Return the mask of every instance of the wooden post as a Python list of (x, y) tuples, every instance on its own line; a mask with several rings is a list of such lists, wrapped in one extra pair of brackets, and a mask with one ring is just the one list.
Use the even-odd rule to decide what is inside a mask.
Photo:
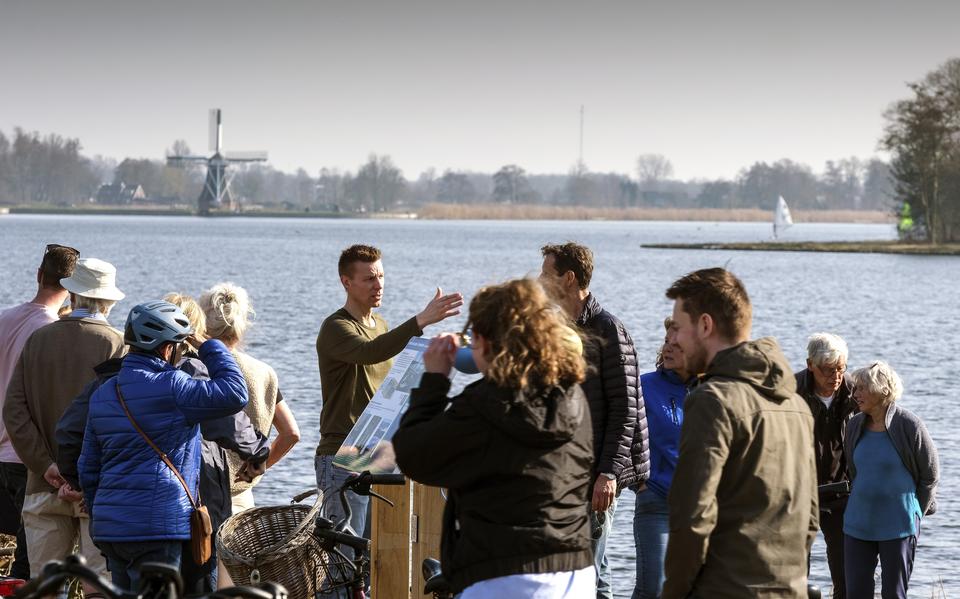
[(371, 529), (372, 542), (371, 557), (371, 594), (375, 597), (394, 599), (419, 599), (422, 595), (422, 585), (421, 562), (426, 557), (439, 558), (442, 515), (445, 502), (438, 488), (420, 485), (408, 480), (405, 486), (376, 486), (375, 490), (395, 503), (394, 507), (373, 498)]
[(426, 558), (440, 559), (440, 545), (442, 528), (443, 512), (446, 503), (440, 488), (416, 484), (414, 490), (413, 515), (417, 524), (416, 537), (412, 546), (413, 596), (418, 597), (422, 596), (423, 581), (421, 567), (422, 561)]

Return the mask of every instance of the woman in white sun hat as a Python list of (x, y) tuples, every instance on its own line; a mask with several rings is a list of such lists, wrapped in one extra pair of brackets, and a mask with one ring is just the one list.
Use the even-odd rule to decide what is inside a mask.
[(70, 294), (70, 298), (73, 311), (70, 315), (71, 318), (87, 317), (105, 320), (116, 302), (124, 298), (125, 294), (116, 287), (116, 268), (110, 263), (94, 258), (79, 259), (73, 273), (70, 277), (61, 279), (60, 283)]

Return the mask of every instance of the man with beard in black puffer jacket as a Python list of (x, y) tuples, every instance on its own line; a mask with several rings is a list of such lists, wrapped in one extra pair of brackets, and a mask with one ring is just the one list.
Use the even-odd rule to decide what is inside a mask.
[(649, 450), (646, 417), (639, 382), (636, 353), (632, 339), (619, 319), (602, 308), (597, 299), (589, 290), (593, 269), (593, 253), (588, 247), (571, 242), (559, 245), (547, 245), (541, 248), (543, 259), (540, 281), (584, 335), (585, 358), (588, 365), (587, 377), (581, 386), (587, 398), (593, 423), (593, 442), (595, 457), (593, 472), (592, 511), (595, 560), (598, 574), (597, 599), (613, 598), (612, 582), (605, 547), (611, 528), (619, 494), (624, 487), (641, 488), (649, 476)]

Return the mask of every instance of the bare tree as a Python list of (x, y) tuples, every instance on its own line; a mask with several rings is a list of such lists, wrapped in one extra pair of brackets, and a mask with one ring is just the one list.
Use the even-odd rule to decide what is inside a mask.
[(641, 184), (646, 187), (653, 186), (668, 179), (673, 175), (674, 171), (672, 163), (664, 156), (660, 154), (649, 153), (647, 154), (641, 154), (637, 159), (636, 165), (637, 177)]

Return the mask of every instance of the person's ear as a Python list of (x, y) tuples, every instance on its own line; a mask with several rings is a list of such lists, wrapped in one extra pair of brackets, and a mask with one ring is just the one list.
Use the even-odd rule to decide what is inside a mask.
[(698, 319), (697, 324), (697, 330), (700, 338), (704, 339), (710, 336), (715, 331), (715, 324), (710, 314), (706, 313), (702, 313)]
[(578, 282), (577, 282), (575, 273), (571, 269), (563, 274), (563, 279), (565, 286), (569, 288), (574, 286), (578, 286)]
[(344, 289), (347, 290), (349, 289), (350, 278), (349, 277), (345, 275), (341, 275), (340, 277), (341, 283)]
[(38, 284), (42, 284), (42, 269), (38, 267), (37, 272), (36, 279)]

